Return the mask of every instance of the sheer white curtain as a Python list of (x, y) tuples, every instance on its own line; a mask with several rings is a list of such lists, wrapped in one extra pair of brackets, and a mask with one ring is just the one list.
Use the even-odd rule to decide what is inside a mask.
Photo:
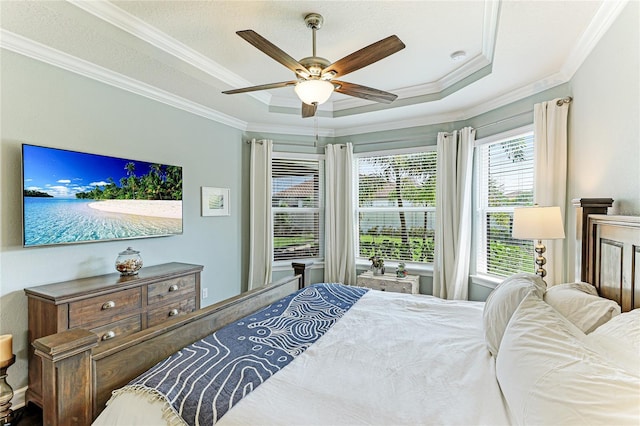
[[(559, 206), (561, 210), (566, 232), (566, 200), (567, 178), (567, 123), (569, 104), (562, 99), (556, 99), (534, 105), (535, 169), (535, 202), (541, 206)], [(547, 272), (546, 282), (550, 285), (561, 283), (566, 281), (564, 266), (565, 245), (564, 240), (543, 241), (547, 249), (545, 256), (547, 260), (545, 268)]]
[(471, 238), (472, 212), (472, 181), (473, 149), (475, 130), (469, 127), (450, 133), (439, 132), (437, 140), (438, 165), (437, 170), (435, 254), (433, 278), (433, 295), (441, 298), (467, 300)]
[(249, 211), (250, 219), (250, 238), (249, 281), (248, 286), (249, 290), (268, 284), (272, 278), (273, 240), (272, 231), (273, 227), (272, 220), (271, 195), (272, 187), (272, 156), (273, 142), (269, 140), (258, 140), (252, 139), (251, 144), (250, 169), (250, 206)]
[(325, 145), (325, 259), (324, 282), (339, 282), (351, 285), (356, 284), (355, 253), (354, 209), (353, 162), (353, 151), (352, 144), (348, 143), (344, 145)]

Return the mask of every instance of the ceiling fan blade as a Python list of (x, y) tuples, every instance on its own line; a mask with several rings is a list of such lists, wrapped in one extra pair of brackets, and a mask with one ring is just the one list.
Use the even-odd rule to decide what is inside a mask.
[(307, 118), (312, 117), (314, 116), (317, 109), (317, 105), (315, 104), (310, 105), (303, 102), (302, 105), (302, 118)]
[(347, 95), (383, 103), (392, 103), (397, 97), (397, 95), (377, 89), (372, 88), (352, 83), (334, 80), (332, 80), (332, 83), (337, 84), (335, 91)]
[(340, 77), (376, 62), (405, 48), (405, 44), (396, 36), (392, 35), (357, 51), (337, 61), (330, 65), (322, 71), (322, 76), (330, 72), (334, 72)]
[(249, 92), (254, 91), (265, 90), (279, 88), (294, 85), (298, 82), (294, 80), (292, 81), (283, 82), (267, 84), (236, 89), (224, 91), (221, 93), (226, 94), (233, 94)]
[(302, 65), (296, 60), (253, 30), (245, 30), (241, 31), (236, 31), (237, 34), (255, 47), (292, 71), (297, 74), (307, 77), (311, 74), (307, 68)]

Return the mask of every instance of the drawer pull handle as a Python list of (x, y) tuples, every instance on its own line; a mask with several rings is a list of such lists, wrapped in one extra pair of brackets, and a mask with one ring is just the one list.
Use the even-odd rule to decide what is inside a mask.
[(107, 310), (115, 307), (116, 305), (114, 301), (108, 301), (102, 305), (102, 310)]
[(113, 331), (109, 331), (103, 335), (101, 340), (104, 341), (114, 338), (116, 335), (117, 334)]
[(170, 286), (168, 290), (170, 292), (178, 290), (178, 285), (176, 284), (174, 284)]
[(174, 316), (178, 315), (178, 310), (176, 309), (171, 309), (173, 310), (169, 311), (169, 316)]

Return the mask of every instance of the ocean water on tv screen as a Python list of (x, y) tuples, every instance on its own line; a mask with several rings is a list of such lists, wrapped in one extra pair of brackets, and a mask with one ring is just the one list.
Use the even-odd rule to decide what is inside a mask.
[(24, 245), (27, 246), (82, 242), (175, 234), (182, 232), (182, 219), (114, 213), (102, 211), (88, 206), (95, 200), (36, 197), (24, 197)]

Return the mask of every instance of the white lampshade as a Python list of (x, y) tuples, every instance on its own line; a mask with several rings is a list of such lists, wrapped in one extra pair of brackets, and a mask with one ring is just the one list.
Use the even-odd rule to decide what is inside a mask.
[(334, 91), (334, 87), (332, 83), (326, 80), (314, 79), (299, 82), (294, 89), (301, 101), (309, 105), (316, 103), (319, 105), (327, 101), (333, 92)]
[(565, 238), (563, 223), (560, 207), (539, 207), (514, 208), (514, 213), (512, 234), (513, 238), (519, 239), (540, 240), (560, 239)]

